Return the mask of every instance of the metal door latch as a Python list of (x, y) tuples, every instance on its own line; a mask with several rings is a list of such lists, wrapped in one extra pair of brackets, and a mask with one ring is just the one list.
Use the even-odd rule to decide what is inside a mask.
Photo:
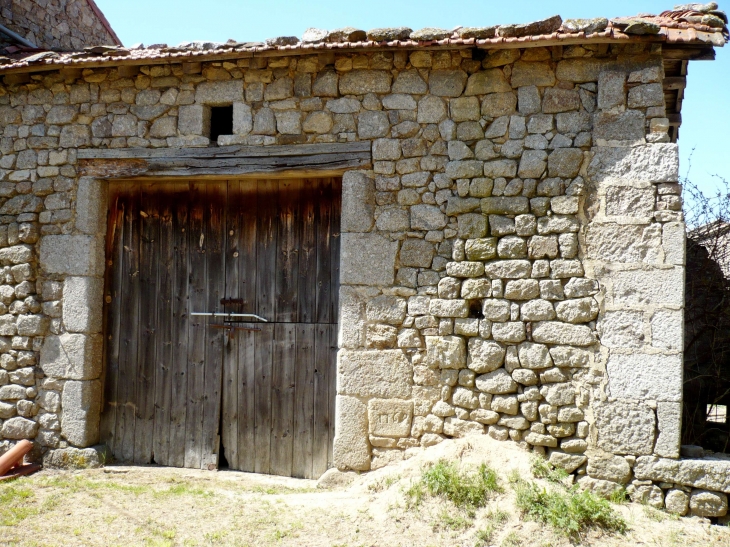
[(265, 322), (269, 322), (264, 318), (254, 314), (235, 313), (221, 312), (193, 312), (189, 315), (194, 316), (221, 317), (226, 318), (254, 318), (260, 321)]

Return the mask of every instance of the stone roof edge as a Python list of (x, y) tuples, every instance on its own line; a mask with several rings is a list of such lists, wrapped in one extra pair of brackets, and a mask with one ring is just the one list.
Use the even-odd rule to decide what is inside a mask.
[(114, 40), (116, 45), (123, 46), (122, 42), (112, 27), (105, 15), (97, 5), (94, 0), (87, 0), (88, 5), (95, 14), (110, 35)]
[[(723, 46), (726, 41), (722, 34), (715, 32), (705, 32), (692, 29), (665, 29), (657, 35), (643, 36), (628, 35), (610, 29), (605, 32), (590, 35), (576, 34), (557, 34), (517, 38), (469, 39), (449, 39), (427, 42), (399, 41), (383, 43), (372, 42), (299, 44), (295, 46), (259, 46), (217, 50), (191, 50), (171, 51), (149, 55), (102, 56), (75, 58), (58, 58), (50, 57), (29, 62), (23, 58), (11, 64), (0, 65), (0, 75), (58, 70), (62, 68), (85, 69), (137, 65), (149, 65), (191, 62), (211, 62), (254, 57), (291, 56), (311, 55), (326, 52), (363, 52), (429, 50), (446, 50), (474, 48), (491, 50), (609, 43), (644, 43), (671, 44), (674, 48), (701, 49), (706, 50)], [(153, 53), (148, 50), (141, 50), (145, 53)]]
[[(126, 48), (120, 45), (104, 45), (88, 47), (79, 52), (27, 51), (0, 58), (0, 74), (39, 72), (60, 68), (88, 68), (187, 62), (217, 61), (260, 56), (306, 55), (332, 51), (363, 51), (367, 52), (424, 49), (461, 49), (465, 48), (498, 49), (589, 44), (594, 43), (661, 43), (702, 52), (701, 58), (713, 58), (714, 54), (706, 55), (716, 47), (723, 47), (728, 40), (727, 15), (714, 2), (707, 4), (687, 4), (656, 15), (645, 14), (633, 17), (564, 20), (558, 15), (528, 24), (487, 27), (457, 27), (452, 30), (429, 28), (414, 31), (406, 27), (373, 29), (367, 32), (350, 27), (335, 30), (307, 29), (301, 39), (291, 36), (268, 39), (264, 42), (185, 42), (175, 46), (156, 44), (145, 47), (142, 43)], [(102, 20), (107, 21), (92, 0), (87, 0)]]

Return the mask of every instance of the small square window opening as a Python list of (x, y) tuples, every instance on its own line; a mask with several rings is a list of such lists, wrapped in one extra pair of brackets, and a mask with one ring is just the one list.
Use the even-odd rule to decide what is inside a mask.
[(217, 141), (220, 135), (233, 135), (233, 105), (228, 106), (223, 106), (211, 107), (210, 140), (212, 144)]
[(707, 422), (718, 423), (727, 423), (727, 405), (707, 405)]

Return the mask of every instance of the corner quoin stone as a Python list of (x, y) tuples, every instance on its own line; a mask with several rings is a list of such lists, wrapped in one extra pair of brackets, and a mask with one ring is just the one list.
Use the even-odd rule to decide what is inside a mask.
[(393, 284), (395, 275), (395, 263), (398, 250), (398, 241), (392, 241), (378, 234), (358, 234), (342, 233), (341, 238), (341, 284), (387, 286)]
[(83, 448), (96, 444), (99, 439), (99, 427), (101, 399), (101, 383), (97, 380), (92, 381), (67, 381), (63, 387), (62, 402), (61, 433), (71, 445)]
[(333, 462), (336, 467), (341, 470), (351, 469), (359, 471), (366, 471), (370, 469), (370, 447), (368, 439), (367, 406), (356, 398), (338, 395), (336, 401), (336, 432), (333, 445)]
[(365, 397), (394, 398), (407, 398), (411, 395), (412, 375), (412, 366), (401, 350), (376, 350), (372, 351), (340, 350), (337, 361), (338, 381), (338, 394)]
[(72, 333), (96, 333), (102, 331), (102, 303), (104, 282), (102, 278), (86, 277), (69, 277), (64, 280), (62, 313), (63, 323), (66, 330)]
[(653, 452), (656, 430), (656, 422), (654, 411), (646, 405), (617, 401), (615, 402), (603, 403), (595, 406), (594, 410), (598, 435), (598, 447), (612, 454), (647, 455)]
[(59, 335), (52, 335), (45, 338), (40, 354), (40, 367), (47, 376), (54, 378), (74, 380), (90, 380), (98, 378), (101, 372), (102, 364), (102, 351), (103, 341), (101, 335), (92, 335), (66, 333)]
[(43, 270), (48, 273), (87, 276), (102, 276), (104, 272), (104, 257), (103, 240), (98, 237), (83, 235), (46, 235), (40, 239), (40, 265)]
[(610, 397), (643, 400), (682, 402), (683, 362), (680, 354), (670, 355), (634, 353), (628, 354), (619, 354), (612, 352), (606, 365), (609, 382), (608, 389)]

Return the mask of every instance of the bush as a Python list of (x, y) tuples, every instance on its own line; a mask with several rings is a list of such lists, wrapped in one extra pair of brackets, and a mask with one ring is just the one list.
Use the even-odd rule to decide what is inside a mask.
[(536, 521), (548, 524), (558, 532), (566, 536), (574, 538), (578, 537), (588, 528), (597, 527), (609, 532), (625, 533), (627, 526), (626, 522), (611, 507), (609, 502), (596, 496), (588, 491), (578, 491), (576, 487), (565, 490), (548, 490), (532, 482), (522, 482), (516, 484), (516, 504), (525, 516)]
[(413, 501), (414, 505), (420, 504), (426, 494), (446, 498), (456, 506), (465, 509), (472, 509), (484, 506), (491, 494), (504, 491), (498, 483), (497, 474), (487, 464), (482, 464), (475, 470), (460, 470), (455, 463), (444, 460), (440, 461), (426, 469), (418, 482), (405, 493)]

